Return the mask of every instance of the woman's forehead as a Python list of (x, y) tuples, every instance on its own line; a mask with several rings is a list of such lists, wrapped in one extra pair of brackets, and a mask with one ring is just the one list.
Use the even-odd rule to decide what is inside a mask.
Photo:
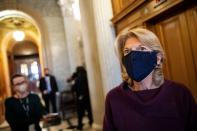
[(125, 43), (124, 48), (127, 48), (134, 47), (142, 45), (141, 42), (136, 38), (132, 37), (128, 39), (127, 39)]

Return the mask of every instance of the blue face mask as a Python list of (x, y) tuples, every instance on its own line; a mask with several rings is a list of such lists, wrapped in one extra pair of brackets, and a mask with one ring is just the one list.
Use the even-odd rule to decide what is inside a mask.
[(142, 81), (145, 78), (152, 72), (155, 67), (157, 63), (157, 52), (155, 51), (150, 52), (146, 51), (147, 52), (141, 51), (131, 51), (129, 54), (123, 57), (123, 63), (129, 76), (129, 77), (138, 82)]

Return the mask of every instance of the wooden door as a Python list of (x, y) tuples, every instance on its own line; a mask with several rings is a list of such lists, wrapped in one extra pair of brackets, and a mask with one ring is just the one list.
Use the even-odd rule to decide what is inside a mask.
[(192, 54), (194, 58), (195, 70), (197, 76), (197, 7), (196, 7), (192, 9), (187, 11), (186, 13), (188, 25), (189, 27), (189, 32), (191, 40), (191, 44)]
[(196, 61), (197, 55), (197, 39), (196, 41), (197, 35), (197, 22), (197, 12), (196, 8), (194, 8), (179, 14), (175, 16), (170, 17), (155, 24), (155, 30), (159, 37), (166, 53), (166, 60), (164, 65), (164, 69), (165, 77), (172, 80), (182, 83), (189, 87), (194, 96), (197, 102), (197, 78), (196, 65), (197, 59)]
[(113, 9), (114, 16), (115, 15), (119, 13), (129, 6), (131, 4), (136, 1), (134, 0), (111, 0)]

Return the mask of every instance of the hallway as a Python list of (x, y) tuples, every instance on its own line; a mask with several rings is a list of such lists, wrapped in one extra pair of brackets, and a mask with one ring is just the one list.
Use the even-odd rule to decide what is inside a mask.
[[(78, 112), (82, 116), (85, 114), (80, 112), (79, 104), (82, 107), (87, 104), (93, 117), (92, 128), (89, 127), (87, 117), (84, 121), (85, 125), (83, 131), (99, 131), (103, 130), (104, 117), (107, 105), (112, 105), (106, 102), (106, 97), (109, 92), (122, 83), (126, 82), (132, 91), (136, 82), (129, 74), (124, 61), (128, 54), (133, 52), (133, 48), (125, 47), (126, 41), (122, 47), (118, 47), (119, 42), (117, 38), (121, 35), (134, 29), (141, 28), (147, 29), (151, 31), (157, 36), (160, 41), (162, 48), (158, 54), (161, 55), (154, 64), (154, 70), (160, 67), (164, 80), (171, 80), (185, 85), (191, 93), (197, 103), (197, 4), (196, 0), (95, 0), (0, 0), (0, 131), (9, 131), (9, 129), (1, 129), (1, 126), (6, 122), (5, 117), (5, 100), (12, 96), (16, 97), (16, 93), (15, 89), (19, 84), (13, 85), (12, 76), (15, 74), (23, 74), (29, 80), (24, 82), (28, 82), (28, 93), (38, 94), (42, 104), (48, 108), (47, 100), (52, 102), (53, 111), (57, 106), (57, 112), (61, 114), (69, 107), (74, 113)], [(83, 67), (86, 78), (79, 80), (78, 87), (85, 83), (86, 91), (76, 88), (77, 72), (77, 67)], [(56, 131), (65, 128), (69, 125), (64, 121), (60, 125), (51, 127), (49, 131)], [(71, 119), (76, 126), (78, 124), (76, 116)], [(69, 94), (62, 100), (61, 96), (65, 91)], [(89, 95), (89, 99), (79, 94), (82, 92)], [(147, 67), (137, 65), (141, 72)], [(54, 89), (51, 83), (51, 75), (54, 79), (53, 85), (58, 89)], [(80, 102), (86, 98), (90, 102)], [(122, 119), (121, 123), (125, 124), (126, 119)], [(139, 40), (138, 43), (144, 45), (143, 41)], [(147, 51), (158, 51), (151, 48)], [(44, 73), (47, 68), (49, 73)], [(139, 39), (135, 33), (136, 40)], [(160, 65), (158, 62), (161, 56)], [(41, 85), (41, 79), (44, 81)], [(20, 81), (19, 85), (24, 83)], [(70, 131), (65, 129), (61, 131)], [(120, 50), (123, 52), (118, 54)], [(43, 131), (48, 131), (44, 128)], [(125, 48), (127, 52), (125, 55)], [(21, 99), (24, 97), (17, 97)]]

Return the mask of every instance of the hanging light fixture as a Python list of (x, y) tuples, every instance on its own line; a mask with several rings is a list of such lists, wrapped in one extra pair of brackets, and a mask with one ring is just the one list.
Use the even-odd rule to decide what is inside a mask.
[(25, 33), (22, 31), (14, 31), (13, 34), (13, 38), (17, 41), (23, 41), (25, 37)]

